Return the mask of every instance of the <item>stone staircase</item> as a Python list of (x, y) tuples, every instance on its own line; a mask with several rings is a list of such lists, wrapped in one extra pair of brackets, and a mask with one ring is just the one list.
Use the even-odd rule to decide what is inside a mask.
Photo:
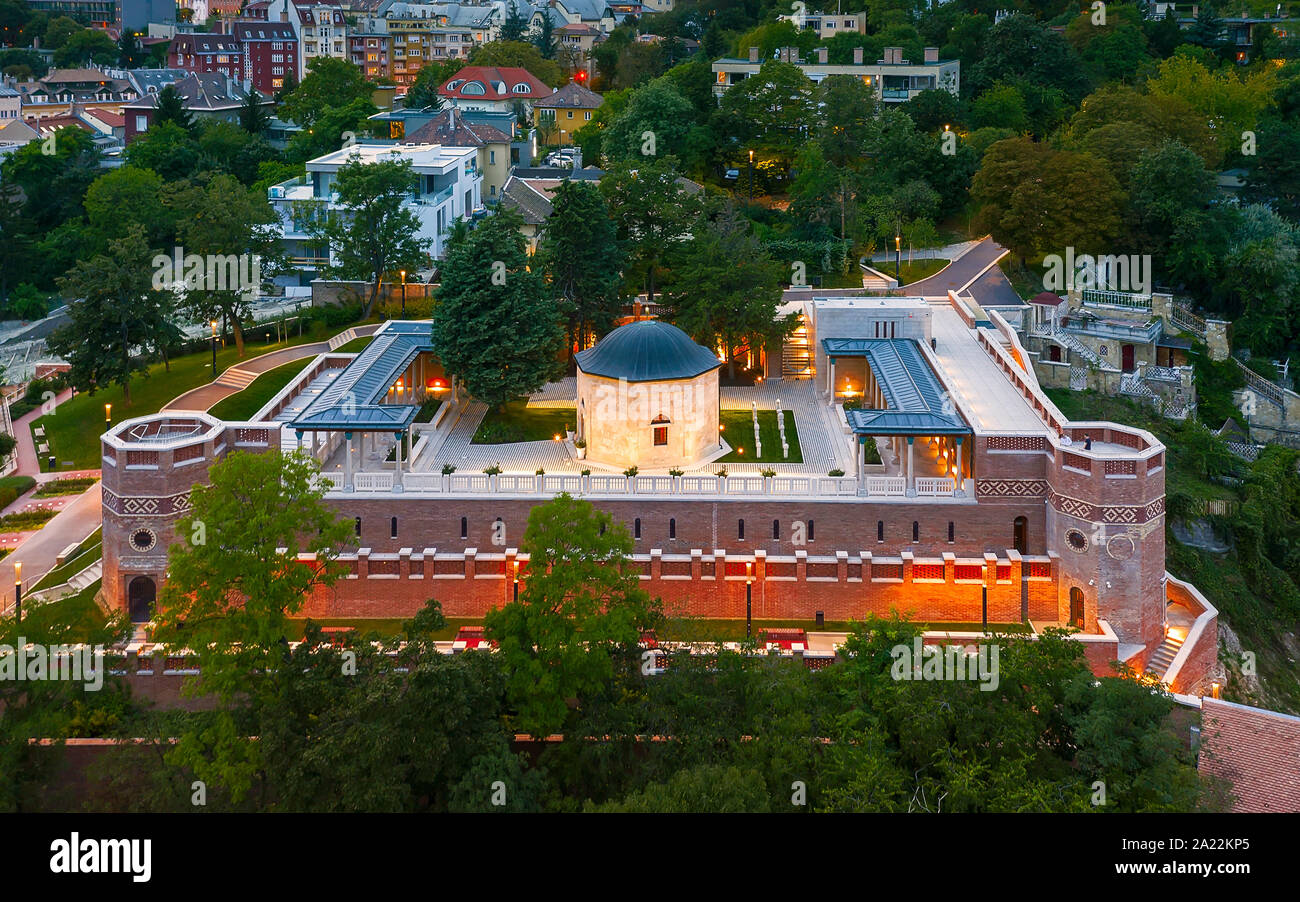
[(1159, 399), (1157, 395), (1140, 375), (1136, 373), (1122, 375), (1120, 386), (1120, 393), (1144, 399)]
[(261, 374), (246, 371), (232, 367), (224, 372), (215, 380), (215, 384), (241, 390), (246, 387)]
[(1146, 672), (1161, 679), (1171, 666), (1183, 643), (1183, 639), (1168, 635), (1165, 640), (1154, 652), (1148, 662)]
[(1076, 353), (1091, 364), (1105, 370), (1112, 370), (1116, 368), (1074, 336), (1063, 330), (1053, 330), (1049, 328), (1038, 329), (1038, 334), (1052, 339)]

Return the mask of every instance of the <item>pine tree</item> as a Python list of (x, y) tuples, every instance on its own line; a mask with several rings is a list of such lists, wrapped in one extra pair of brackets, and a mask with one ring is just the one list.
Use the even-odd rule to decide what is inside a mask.
[(152, 124), (155, 125), (170, 121), (187, 130), (192, 130), (193, 126), (192, 116), (186, 108), (182, 97), (172, 84), (164, 86), (158, 93), (156, 103), (156, 113)]
[(456, 229), (448, 243), (446, 258), (441, 267), (442, 282), (433, 316), (433, 342), (437, 355), (446, 369), (462, 380), (472, 397), (497, 407), (535, 391), (562, 372), (563, 329), (553, 303), (546, 296), (540, 276), (529, 271), (520, 215), (510, 210), (501, 210), (473, 229)]
[(608, 331), (621, 311), (620, 287), (623, 256), (618, 244), (616, 229), (604, 200), (597, 188), (589, 184), (570, 180), (560, 184), (553, 196), (553, 211), (539, 249), (538, 258), (552, 296), (567, 325), (570, 347), (588, 347), (588, 336), (598, 337)]
[(247, 95), (239, 113), (239, 121), (242, 128), (253, 135), (262, 135), (269, 126), (270, 117), (262, 103), (262, 96), (254, 87)]
[(504, 42), (517, 42), (523, 40), (527, 25), (525, 18), (519, 13), (517, 5), (513, 1), (502, 24), (498, 40)]
[(544, 14), (533, 38), (533, 42), (543, 57), (547, 59), (554, 58), (556, 47), (554, 32), (554, 23), (549, 14)]

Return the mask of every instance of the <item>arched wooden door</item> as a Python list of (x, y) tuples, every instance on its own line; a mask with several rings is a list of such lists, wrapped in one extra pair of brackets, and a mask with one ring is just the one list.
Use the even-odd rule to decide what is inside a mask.
[(152, 618), (154, 605), (156, 598), (156, 584), (152, 578), (145, 576), (138, 576), (131, 580), (128, 588), (129, 608), (130, 619), (134, 623), (142, 623), (147, 622)]
[(1070, 625), (1082, 629), (1084, 626), (1084, 594), (1081, 588), (1077, 587), (1072, 587), (1070, 591), (1070, 600), (1069, 621)]

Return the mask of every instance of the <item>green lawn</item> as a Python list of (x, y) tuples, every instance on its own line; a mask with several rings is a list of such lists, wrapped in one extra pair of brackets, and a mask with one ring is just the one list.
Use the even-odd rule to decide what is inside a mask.
[(576, 407), (527, 408), (525, 400), (506, 403), (504, 410), (490, 409), (472, 438), (473, 444), (499, 444), (519, 442), (551, 440), (557, 434), (562, 435), (568, 430), (574, 429), (576, 421)]
[(61, 565), (57, 566), (44, 575), (31, 587), (32, 591), (62, 585), (70, 578), (102, 558), (102, 528), (97, 530), (79, 545), (77, 550)]
[(373, 340), (373, 336), (361, 336), (346, 343), (335, 349), (335, 353), (358, 353), (362, 350)]
[(101, 581), (97, 580), (80, 592), (55, 601), (44, 603), (23, 604), (23, 625), (28, 636), (58, 636), (62, 643), (108, 644), (118, 638), (107, 629), (108, 620), (104, 612), (95, 601), (95, 596), (101, 587)]
[(304, 358), (277, 367), (262, 374), (242, 390), (218, 402), (209, 409), (209, 413), (218, 418), (233, 421), (246, 421), (255, 414), (310, 364), (312, 358)]
[[(910, 263), (904, 262), (901, 268), (900, 285), (907, 285), (933, 275), (947, 266), (950, 261), (945, 259), (915, 259)], [(894, 267), (887, 266), (878, 268), (892, 275), (894, 271)]]
[(724, 437), (733, 450), (718, 460), (722, 463), (738, 462), (759, 463), (768, 462), (801, 463), (802, 458), (795, 421), (791, 411), (784, 409), (785, 431), (789, 449), (789, 458), (783, 456), (776, 418), (776, 410), (758, 410), (759, 430), (763, 453), (761, 457), (754, 456), (752, 415), (749, 409), (724, 409), (719, 413)]
[[(122, 387), (114, 385), (99, 390), (92, 394), (83, 392), (57, 407), (52, 413), (33, 421), (32, 426), (44, 426), (51, 453), (58, 459), (56, 469), (98, 469), (101, 465), (100, 437), (105, 427), (105, 403), (112, 404), (112, 422), (156, 413), (166, 404), (183, 393), (212, 381), (211, 352), (206, 351), (172, 359), (169, 372), (159, 363), (151, 365), (145, 375), (137, 375), (130, 381), (132, 403), (124, 404)], [(322, 326), (284, 343), (257, 344), (248, 343), (244, 360), (281, 349), (322, 340), (340, 329), (326, 329)], [(217, 350), (218, 370), (222, 371), (241, 361), (232, 342), (227, 348)], [(43, 472), (48, 470), (48, 454), (41, 454), (40, 463)]]

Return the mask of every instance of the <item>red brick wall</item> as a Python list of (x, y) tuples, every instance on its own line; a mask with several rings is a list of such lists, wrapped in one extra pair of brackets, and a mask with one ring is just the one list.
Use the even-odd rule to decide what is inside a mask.
[(1202, 716), (1199, 767), (1203, 772), (1228, 780), (1232, 785), (1235, 798), (1233, 810), (1241, 812), (1300, 813), (1300, 718), (1205, 697), (1202, 701)]

